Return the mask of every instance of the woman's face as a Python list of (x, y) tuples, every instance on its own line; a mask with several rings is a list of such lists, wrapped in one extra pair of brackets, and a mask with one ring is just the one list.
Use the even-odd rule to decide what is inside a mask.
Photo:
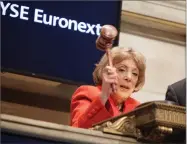
[(118, 77), (118, 82), (116, 96), (123, 100), (127, 99), (133, 92), (137, 83), (139, 75), (139, 69), (137, 67), (136, 63), (131, 59), (126, 59), (128, 60), (123, 60), (123, 61), (113, 66), (116, 68), (116, 69)]

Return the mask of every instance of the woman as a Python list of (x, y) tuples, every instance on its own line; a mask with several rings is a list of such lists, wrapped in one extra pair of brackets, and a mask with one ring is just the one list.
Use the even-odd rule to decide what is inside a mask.
[[(132, 49), (128, 49), (124, 48), (114, 47), (111, 51), (112, 60), (113, 64), (113, 67), (108, 66), (108, 60), (106, 54), (102, 57), (99, 63), (96, 67), (93, 73), (93, 78), (96, 86), (92, 86), (86, 85), (80, 86), (75, 92), (72, 97), (71, 104), (71, 126), (83, 128), (90, 128), (94, 124), (104, 120), (118, 115), (122, 113), (126, 113), (131, 111), (137, 107), (140, 103), (136, 100), (131, 97), (132, 93), (139, 91), (143, 87), (145, 80), (145, 68), (146, 70), (145, 60), (144, 56), (140, 53)], [(115, 89), (112, 89), (111, 84), (113, 84)]]

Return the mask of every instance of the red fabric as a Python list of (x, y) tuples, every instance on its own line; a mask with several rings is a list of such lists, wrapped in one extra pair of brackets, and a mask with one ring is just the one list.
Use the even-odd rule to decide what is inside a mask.
[[(112, 117), (119, 115), (120, 113), (119, 111), (115, 105), (113, 100), (110, 96), (109, 98), (106, 105), (104, 106), (102, 103), (99, 95), (101, 91), (101, 87), (100, 86), (94, 87), (96, 86), (90, 86), (86, 85), (78, 88), (75, 92), (72, 97), (71, 104), (71, 126), (82, 128), (90, 128), (94, 124)], [(126, 113), (132, 111), (135, 107), (139, 105), (140, 103), (134, 99), (129, 97), (124, 103), (124, 108), (123, 112)]]

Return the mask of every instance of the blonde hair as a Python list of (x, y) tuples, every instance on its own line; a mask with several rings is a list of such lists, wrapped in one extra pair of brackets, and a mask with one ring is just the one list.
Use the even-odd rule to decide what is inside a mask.
[[(138, 79), (134, 92), (136, 92), (140, 90), (143, 86), (145, 82), (145, 76), (146, 64), (146, 60), (144, 56), (139, 52), (136, 51), (131, 48), (117, 47), (115, 47), (111, 49), (111, 54), (113, 65), (117, 64), (123, 61), (124, 60), (129, 59), (133, 59), (137, 66), (139, 70), (139, 75)], [(93, 79), (96, 85), (101, 85), (102, 83), (102, 72), (104, 68), (108, 65), (108, 59), (106, 54), (105, 53), (98, 64), (96, 64), (96, 67), (93, 73)]]

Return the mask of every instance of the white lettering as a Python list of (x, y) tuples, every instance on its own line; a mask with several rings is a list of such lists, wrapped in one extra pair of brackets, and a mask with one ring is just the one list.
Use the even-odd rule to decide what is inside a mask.
[[(77, 20), (67, 19), (63, 17), (61, 17), (50, 15), (44, 13), (44, 10), (40, 9), (35, 9), (34, 12), (34, 22), (52, 26), (56, 27), (65, 28), (70, 29), (68, 30), (78, 31), (82, 33), (94, 35), (100, 35), (101, 24), (97, 24), (96, 25), (88, 23), (82, 22), (78, 22)], [(29, 16), (28, 18), (30, 8), (26, 6), (20, 6), (16, 4), (6, 3), (6, 4), (1, 1), (0, 0), (0, 4), (2, 11), (2, 15), (6, 15), (14, 18), (18, 17), (23, 20), (29, 20)]]
[(70, 19), (69, 22), (68, 29), (71, 29), (72, 25), (73, 22), (74, 24), (74, 31), (77, 31), (77, 21), (73, 20)]
[(87, 30), (85, 30), (86, 28), (86, 24), (84, 22), (80, 22), (78, 25), (78, 30), (83, 33)]
[(10, 14), (10, 16), (15, 18), (19, 16), (19, 14), (18, 10), (14, 9), (17, 7), (17, 8), (20, 7), (16, 4), (12, 4), (10, 7), (10, 8), (12, 11), (13, 13), (14, 11), (14, 14)]
[(56, 26), (56, 23), (58, 19), (59, 21), (59, 17), (54, 16), (53, 19), (53, 26)]
[(88, 29), (86, 32), (86, 33), (90, 33), (90, 31), (92, 35), (95, 35), (93, 28), (95, 27), (95, 25), (91, 25), (87, 23)]
[(25, 10), (29, 10), (29, 7), (23, 6), (21, 6), (20, 19), (27, 20), (30, 18), (24, 16), (24, 15), (28, 15), (28, 11)]
[[(61, 17), (61, 18), (56, 16), (50, 15), (45, 14), (43, 10), (37, 9), (35, 11), (34, 21), (40, 23), (42, 23), (48, 25), (55, 26), (59, 26), (61, 28), (69, 28), (67, 29), (72, 30), (77, 31), (77, 30), (82, 33), (90, 34), (95, 35), (100, 35), (100, 33), (101, 25), (99, 24), (95, 25), (83, 22), (77, 22), (76, 20), (68, 19)], [(39, 19), (39, 18), (43, 18), (44, 19)]]
[(6, 7), (2, 1), (1, 0), (0, 5), (2, 9), (2, 15), (6, 15), (6, 11), (7, 9), (10, 5), (10, 3), (8, 3), (7, 2)]
[(35, 9), (34, 20), (34, 22), (41, 23), (42, 23), (42, 20), (37, 19), (40, 18), (42, 18), (42, 15), (38, 14), (40, 13), (38, 12), (43, 13), (43, 10), (39, 9)]
[(98, 24), (96, 26), (96, 33), (99, 37), (100, 34), (101, 26), (102, 25)]
[[(66, 28), (68, 25), (68, 20), (64, 18), (61, 18), (59, 21), (59, 26), (62, 28)], [(64, 21), (64, 25), (62, 25), (62, 21)]]
[(42, 15), (44, 16), (43, 19), (44, 24), (48, 25), (52, 25), (52, 18), (53, 18), (50, 14), (49, 16), (49, 20), (47, 22), (47, 15), (46, 14)]

